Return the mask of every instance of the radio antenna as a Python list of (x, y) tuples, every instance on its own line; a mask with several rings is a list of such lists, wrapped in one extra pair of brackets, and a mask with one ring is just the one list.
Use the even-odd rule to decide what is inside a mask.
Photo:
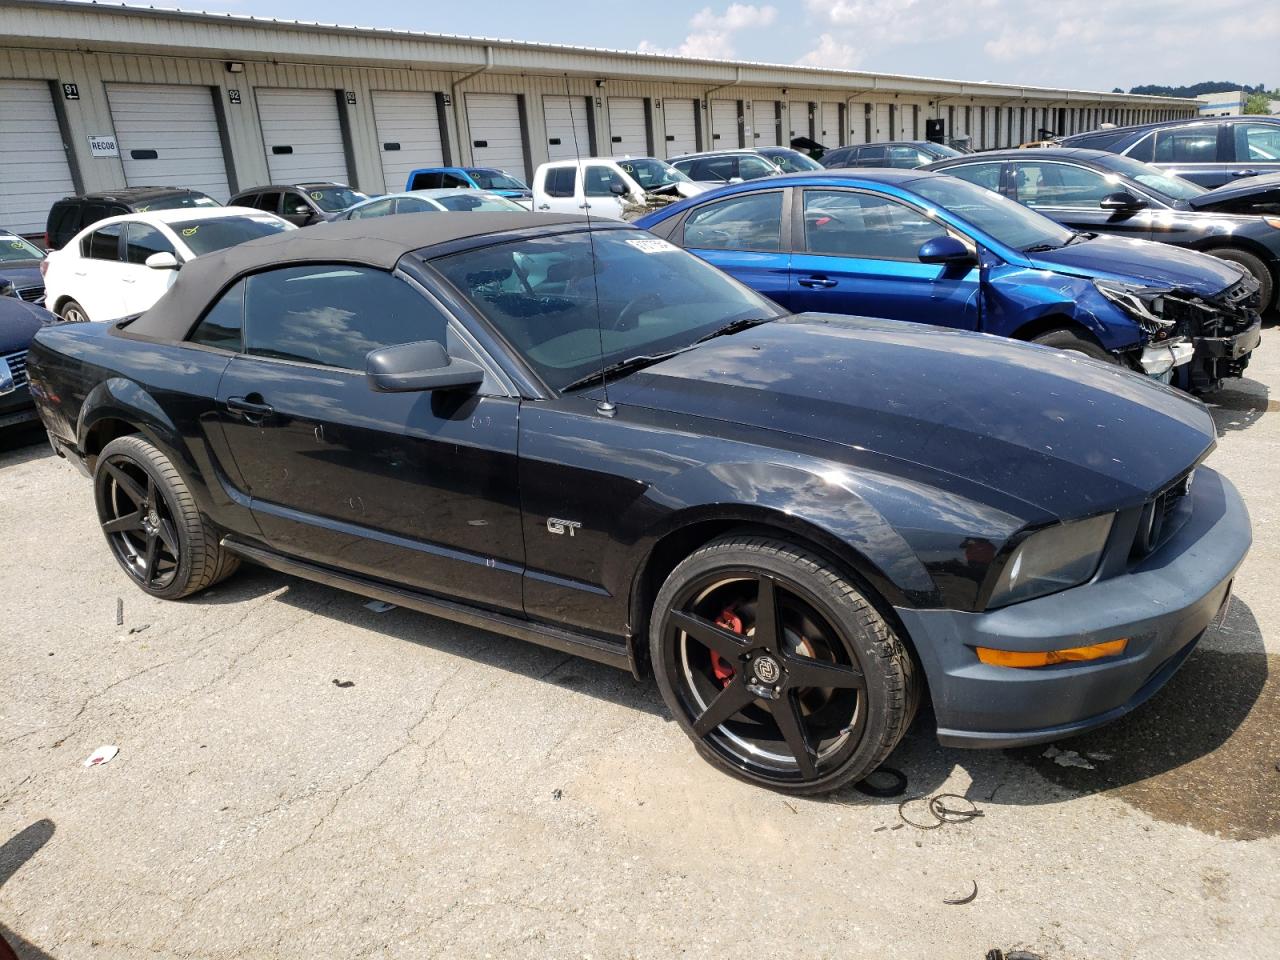
[(575, 98), (572, 93), (567, 72), (564, 76), (571, 134), (573, 139), (576, 168), (575, 178), (581, 181), (584, 201), (583, 209), (586, 216), (592, 269), (592, 276), (601, 369), (601, 380), (604, 398), (597, 406), (597, 412), (604, 416), (613, 417), (616, 413), (616, 408), (609, 399), (607, 377), (605, 370), (603, 339), (603, 326), (600, 309), (600, 299), (598, 281), (598, 265), (587, 188), (586, 174), (577, 133), (574, 104)]

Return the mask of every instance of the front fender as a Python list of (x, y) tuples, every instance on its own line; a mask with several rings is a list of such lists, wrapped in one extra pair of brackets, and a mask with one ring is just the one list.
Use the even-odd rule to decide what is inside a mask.
[(1065, 318), (1089, 332), (1106, 350), (1117, 353), (1143, 346), (1147, 338), (1137, 323), (1099, 293), (1091, 280), (1030, 267), (1009, 264), (992, 268), (987, 284), (983, 328), (984, 332), (1020, 339), (1020, 331), (1038, 326), (1047, 318)]

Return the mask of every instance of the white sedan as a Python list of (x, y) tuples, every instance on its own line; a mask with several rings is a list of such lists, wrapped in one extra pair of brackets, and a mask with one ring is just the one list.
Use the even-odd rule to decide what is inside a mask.
[(184, 208), (118, 216), (99, 221), (81, 231), (61, 249), (50, 253), (40, 266), (45, 277), (46, 307), (69, 321), (108, 321), (147, 311), (172, 284), (181, 265), (190, 259), (257, 238), (297, 228), (273, 213), (238, 207), (210, 208)]

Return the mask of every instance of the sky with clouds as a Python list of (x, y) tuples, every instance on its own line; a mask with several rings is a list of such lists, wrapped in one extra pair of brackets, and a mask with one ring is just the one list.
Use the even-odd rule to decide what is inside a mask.
[(394, 0), (254, 0), (152, 0), (158, 5), (296, 19), (606, 47), (942, 77), (1110, 90), (1145, 83), (1181, 84), (1220, 79), (1280, 88), (1280, 0), (920, 0), (798, 0), (763, 3), (688, 2), (681, 0), (611, 4), (582, 0), (413, 4)]

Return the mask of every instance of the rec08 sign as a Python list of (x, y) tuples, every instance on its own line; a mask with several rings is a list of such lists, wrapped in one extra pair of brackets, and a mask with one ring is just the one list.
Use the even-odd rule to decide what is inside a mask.
[(118, 144), (114, 135), (104, 136), (89, 135), (88, 142), (92, 158), (119, 158)]

